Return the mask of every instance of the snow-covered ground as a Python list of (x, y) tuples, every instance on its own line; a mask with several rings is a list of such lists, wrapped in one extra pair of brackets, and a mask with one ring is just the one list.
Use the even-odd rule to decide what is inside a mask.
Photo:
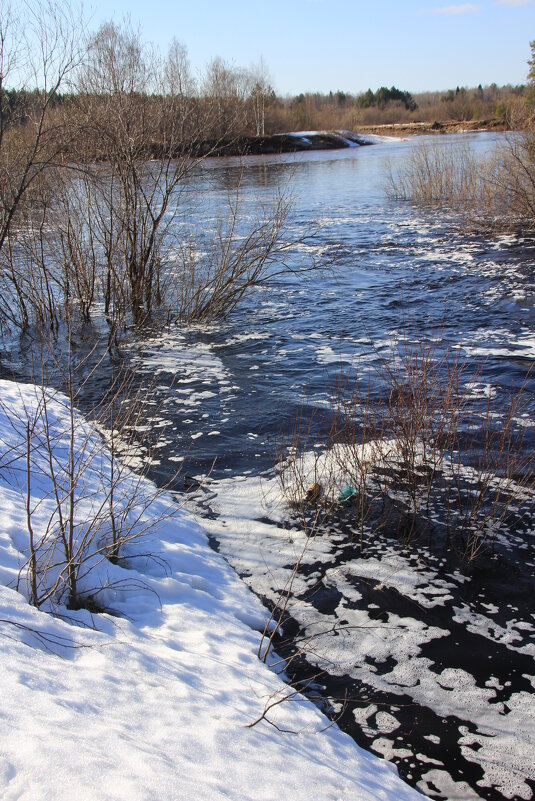
[[(100, 439), (76, 414), (72, 419), (66, 397), (0, 380), (0, 678), (1, 682), (0, 797), (6, 801), (72, 801), (206, 799), (334, 799), (346, 801), (422, 798), (401, 781), (392, 765), (362, 750), (256, 657), (266, 617), (264, 608), (223, 559), (209, 547), (206, 533), (166, 495), (124, 469), (118, 473)], [(105, 614), (67, 608), (66, 574), (57, 508), (66, 514), (64, 532), (69, 533), (69, 499), (73, 500), (74, 562), (78, 593), (109, 610)], [(117, 565), (107, 559), (112, 531), (110, 520), (110, 479), (114, 489), (112, 507), (123, 540)], [(28, 574), (30, 533), (37, 548), (35, 586)], [(27, 601), (35, 589), (43, 602), (39, 610)], [(74, 496), (69, 495), (68, 465), (76, 476)], [(265, 711), (268, 719), (251, 726)], [(69, 462), (73, 434), (75, 459)], [(55, 473), (57, 494), (49, 474)]]

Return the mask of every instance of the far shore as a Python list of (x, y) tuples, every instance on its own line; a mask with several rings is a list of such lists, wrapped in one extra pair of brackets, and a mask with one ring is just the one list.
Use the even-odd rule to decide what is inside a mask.
[(359, 133), (382, 135), (400, 136), (424, 134), (439, 134), (488, 131), (504, 131), (509, 129), (504, 119), (490, 118), (484, 120), (429, 122), (398, 123), (364, 126), (359, 126)]
[(401, 137), (430, 134), (445, 134), (488, 131), (503, 131), (509, 129), (502, 119), (492, 118), (478, 121), (416, 122), (358, 126), (358, 131), (302, 131), (260, 136), (237, 136), (216, 141), (206, 140), (198, 148), (198, 155), (221, 157), (252, 155), (274, 155), (297, 152), (340, 149), (373, 144), (365, 135), (371, 135)]

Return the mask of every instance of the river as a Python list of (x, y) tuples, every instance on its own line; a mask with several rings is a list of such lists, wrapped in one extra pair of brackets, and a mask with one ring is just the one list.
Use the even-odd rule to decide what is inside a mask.
[[(317, 225), (316, 238), (295, 256), (300, 260), (339, 251), (335, 269), (306, 276), (289, 275), (252, 292), (229, 319), (208, 327), (174, 329), (132, 348), (137, 369), (152, 380), (162, 434), (155, 449), (153, 471), (164, 481), (180, 466), (179, 488), (184, 476), (206, 477), (193, 505), (217, 546), (255, 592), (274, 604), (288, 584), (296, 561), (302, 561), (287, 610), (287, 632), (300, 637), (300, 645), (281, 639), (279, 650), (294, 657), (289, 677), (308, 689), (361, 744), (395, 761), (403, 776), (433, 798), (532, 798), (534, 787), (535, 652), (533, 507), (526, 527), (483, 564), (466, 566), (428, 544), (407, 550), (381, 534), (375, 536), (362, 555), (340, 530), (306, 543), (281, 510), (273, 471), (279, 448), (298, 418), (329, 407), (339, 372), (363, 376), (403, 335), (439, 342), (439, 349), (460, 348), (479, 372), (471, 390), (497, 398), (522, 385), (528, 402), (524, 417), (526, 448), (532, 449), (534, 428), (532, 364), (535, 357), (534, 242), (510, 235), (483, 236), (465, 229), (454, 217), (389, 200), (384, 191), (388, 161), (396, 165), (422, 140), (384, 140), (367, 147), (333, 152), (206, 162), (195, 183), (195, 213), (204, 226), (215, 216), (241, 171), (245, 210), (263, 202), (281, 185), (289, 187), (295, 203), (290, 224), (299, 232)], [(482, 154), (496, 141), (496, 135), (448, 136), (447, 148), (467, 144)], [(430, 147), (445, 146), (439, 138), (429, 138)]]
[[(469, 382), (471, 392), (507, 407), (509, 392), (523, 388), (524, 449), (532, 452), (535, 430), (535, 384), (532, 369), (535, 358), (535, 241), (503, 233), (484, 236), (460, 224), (457, 217), (389, 199), (385, 192), (386, 166), (399, 164), (423, 140), (431, 147), (468, 145), (480, 154), (488, 151), (501, 135), (479, 134), (404, 139), (377, 139), (372, 146), (283, 156), (207, 160), (186, 185), (184, 226), (211, 228), (239, 176), (245, 217), (276, 194), (281, 185), (293, 194), (290, 230), (299, 236), (315, 230), (312, 240), (300, 245), (292, 257), (299, 266), (336, 255), (334, 268), (303, 275), (290, 273), (252, 291), (228, 319), (206, 326), (173, 325), (161, 333), (131, 341), (126, 349), (139, 381), (149, 387), (154, 414), (147, 422), (153, 434), (151, 476), (180, 492), (201, 485), (197, 492), (183, 495), (222, 553), (254, 591), (273, 604), (291, 583), (284, 636), (275, 641), (280, 654), (293, 658), (287, 677), (314, 697), (362, 745), (394, 761), (403, 777), (431, 797), (451, 799), (531, 799), (535, 791), (535, 533), (532, 504), (523, 510), (522, 524), (497, 538), (491, 553), (468, 565), (451, 552), (426, 541), (409, 548), (386, 531), (376, 532), (362, 552), (341, 525), (307, 540), (281, 502), (276, 467), (280, 449), (299, 418), (329, 410), (340, 373), (364, 379), (404, 336), (437, 344), (437, 352), (458, 351), (470, 359), (478, 378)], [(310, 443), (322, 446), (319, 422)]]

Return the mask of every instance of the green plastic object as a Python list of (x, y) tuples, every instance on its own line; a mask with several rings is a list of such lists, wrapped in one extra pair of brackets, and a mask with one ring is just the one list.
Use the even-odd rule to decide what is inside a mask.
[(351, 501), (356, 495), (356, 490), (353, 486), (349, 485), (344, 487), (343, 487), (340, 493), (337, 498), (337, 502), (342, 503), (347, 503)]

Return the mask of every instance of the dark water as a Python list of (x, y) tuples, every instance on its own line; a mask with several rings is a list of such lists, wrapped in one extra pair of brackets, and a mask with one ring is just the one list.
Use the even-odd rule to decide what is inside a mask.
[[(295, 252), (293, 265), (306, 266), (318, 255), (326, 259), (337, 252), (336, 268), (306, 277), (289, 275), (253, 292), (230, 318), (213, 326), (190, 329), (175, 327), (162, 336), (133, 345), (131, 353), (140, 375), (153, 382), (161, 436), (152, 471), (163, 482), (180, 466), (176, 487), (182, 489), (184, 475), (210, 475), (196, 508), (224, 554), (257, 593), (274, 602), (294, 564), (272, 555), (270, 539), (281, 535), (280, 521), (254, 501), (256, 476), (263, 474), (269, 483), (280, 444), (298, 416), (327, 409), (341, 371), (366, 382), (367, 375), (400, 337), (436, 343), (437, 353), (459, 348), (478, 375), (472, 387), (485, 404), (489, 392), (497, 409), (507, 411), (508, 393), (523, 387), (525, 448), (532, 451), (534, 431), (535, 289), (535, 242), (513, 236), (486, 237), (464, 228), (456, 218), (388, 200), (384, 190), (386, 163), (400, 164), (417, 141), (378, 141), (373, 147), (284, 158), (209, 162), (190, 188), (196, 202), (188, 224), (216, 215), (241, 170), (245, 213), (268, 201), (279, 185), (289, 185), (295, 201), (290, 227), (299, 234), (317, 225), (314, 241)], [(324, 702), (359, 743), (395, 761), (404, 777), (434, 798), (532, 798), (535, 785), (535, 664), (534, 540), (533, 507), (528, 504), (523, 523), (475, 565), (462, 565), (456, 556), (426, 545), (404, 552), (386, 535), (376, 536), (363, 555), (342, 531), (332, 532), (329, 547), (301, 568), (302, 585), (292, 600), (278, 652), (294, 658), (290, 675), (295, 680), (322, 684)], [(490, 149), (495, 136), (448, 137), (448, 148), (467, 142), (480, 154)], [(362, 619), (366, 630), (377, 628), (381, 648), (362, 651)], [(307, 647), (295, 643), (318, 624), (327, 632)], [(407, 633), (390, 646), (379, 630), (384, 627)], [(253, 557), (244, 554), (244, 539), (233, 527), (253, 542)], [(443, 584), (446, 596), (439, 604), (434, 594)], [(444, 146), (440, 139), (431, 139), (430, 146)], [(328, 633), (334, 621), (341, 630)]]
[[(148, 364), (161, 389), (163, 403), (174, 410), (175, 425), (168, 452), (187, 453), (188, 472), (212, 472), (213, 477), (271, 466), (274, 442), (304, 406), (324, 406), (342, 366), (364, 378), (372, 363), (388, 353), (392, 341), (407, 333), (414, 339), (438, 338), (441, 347), (459, 347), (473, 359), (480, 383), (491, 382), (497, 391), (523, 386), (531, 392), (535, 387), (531, 369), (535, 358), (534, 309), (535, 242), (505, 236), (488, 239), (451, 227), (445, 215), (428, 213), (384, 197), (385, 171), (388, 161), (400, 164), (415, 141), (381, 141), (374, 146), (327, 153), (310, 153), (276, 159), (263, 157), (246, 160), (242, 183), (244, 214), (269, 201), (278, 186), (289, 187), (295, 202), (290, 229), (302, 233), (317, 225), (314, 239), (293, 256), (295, 265), (306, 267), (315, 256), (327, 260), (335, 251), (339, 258), (333, 271), (277, 279), (271, 286), (255, 289), (228, 320), (205, 328), (185, 330), (178, 325), (162, 336), (134, 347), (132, 353), (142, 371)], [(245, 164), (230, 160), (211, 160), (190, 189), (196, 200), (189, 210), (188, 223), (204, 225), (226, 203), (228, 188), (234, 185)], [(496, 137), (481, 135), (448, 137), (448, 148), (468, 140), (477, 151), (487, 151)], [(432, 138), (431, 145), (443, 144), (440, 139)], [(207, 438), (214, 429), (221, 433)]]
[[(273, 602), (293, 563), (280, 555), (287, 543), (278, 539), (288, 526), (263, 509), (256, 482), (261, 473), (269, 484), (280, 444), (298, 416), (327, 409), (341, 371), (365, 382), (370, 371), (401, 337), (436, 343), (437, 354), (451, 348), (470, 358), (478, 376), (471, 389), (506, 411), (508, 392), (523, 387), (525, 403), (522, 421), (527, 453), (533, 448), (535, 429), (535, 276), (535, 241), (513, 236), (485, 237), (465, 228), (454, 217), (389, 200), (384, 191), (387, 162), (399, 165), (418, 141), (378, 141), (371, 147), (282, 157), (208, 161), (184, 188), (184, 229), (213, 227), (240, 175), (244, 218), (248, 218), (286, 186), (295, 199), (289, 229), (298, 237), (314, 229), (314, 238), (293, 253), (291, 265), (303, 268), (337, 254), (336, 266), (330, 271), (283, 275), (268, 286), (256, 288), (227, 320), (201, 327), (173, 326), (163, 333), (131, 342), (126, 350), (140, 384), (150, 387), (152, 412), (147, 419), (155, 445), (150, 473), (163, 484), (181, 469), (173, 488), (184, 491), (184, 476), (210, 475), (196, 508), (224, 554), (255, 591)], [(453, 554), (439, 552), (430, 544), (407, 551), (383, 532), (361, 553), (340, 527), (303, 566), (300, 587), (289, 608), (286, 636), (276, 643), (282, 655), (296, 655), (290, 676), (297, 682), (313, 675), (323, 688), (324, 704), (340, 714), (340, 724), (361, 744), (395, 761), (404, 777), (434, 798), (532, 799), (535, 786), (535, 581), (535, 542), (532, 506), (521, 525), (475, 566), (462, 566)], [(429, 138), (430, 147), (468, 144), (483, 155), (498, 139), (493, 134)], [(311, 629), (316, 614), (327, 632), (334, 620), (344, 631), (326, 633), (309, 649), (298, 649), (294, 639)], [(107, 379), (101, 372), (86, 388), (87, 407), (97, 400)], [(363, 651), (363, 628), (377, 632), (368, 652)], [(240, 538), (242, 530), (258, 558), (256, 564)]]

